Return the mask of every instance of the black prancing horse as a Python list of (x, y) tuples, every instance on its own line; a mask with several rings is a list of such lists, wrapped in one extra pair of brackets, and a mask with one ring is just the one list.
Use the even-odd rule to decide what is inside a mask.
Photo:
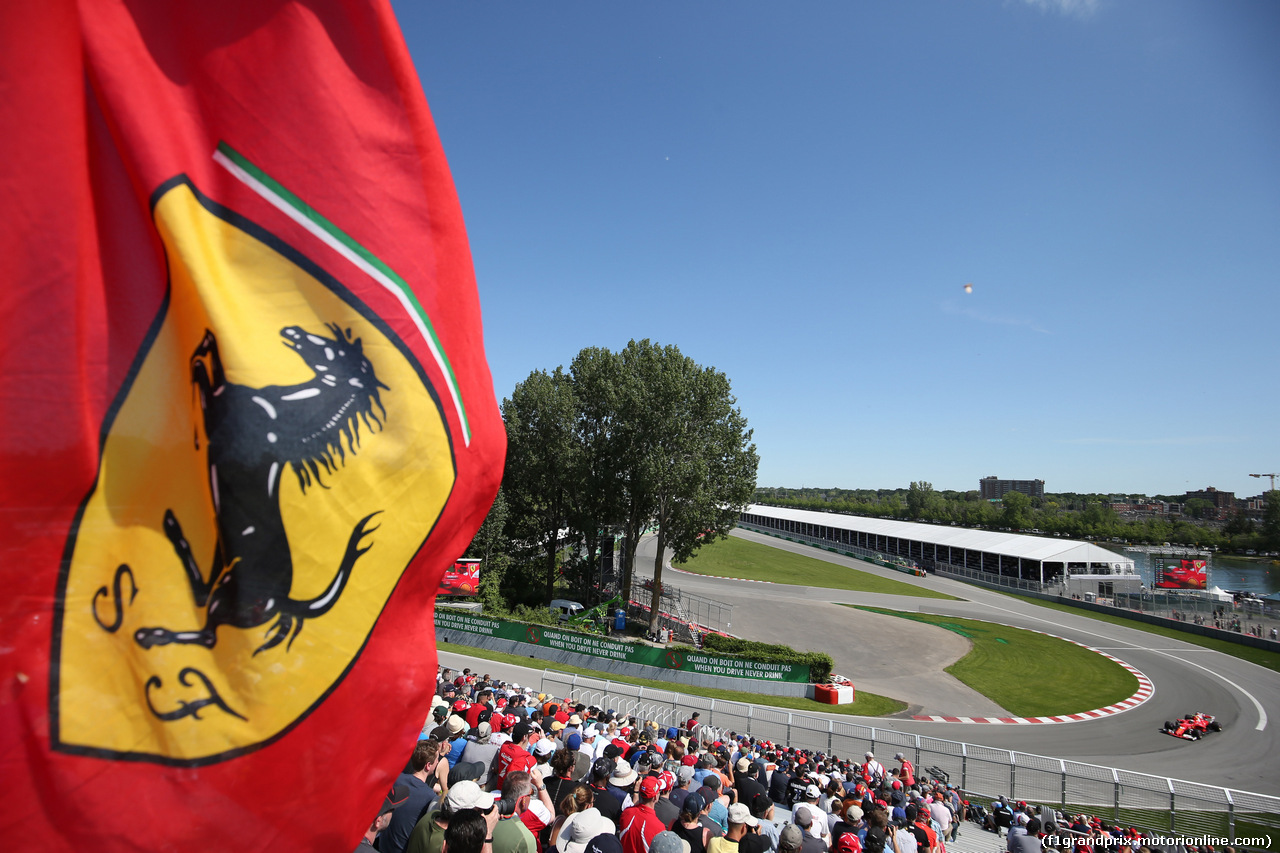
[(207, 608), (203, 629), (176, 631), (156, 626), (138, 629), (134, 640), (145, 648), (173, 643), (215, 646), (217, 627), (254, 628), (276, 619), (254, 655), (280, 644), (292, 628), (288, 649), (306, 619), (322, 616), (336, 604), (358, 559), (372, 546), (361, 547), (361, 540), (378, 528), (367, 526), (377, 511), (356, 522), (334, 579), (318, 597), (303, 601), (289, 598), (294, 568), (278, 496), (283, 466), (291, 465), (304, 492), (314, 482), (326, 488), (321, 473), (330, 474), (359, 448), (361, 420), (372, 433), (386, 415), (379, 396), (380, 383), (358, 340), (334, 324), (327, 324), (334, 338), (321, 337), (294, 326), (281, 330), (285, 345), (297, 352), (316, 374), (311, 381), (296, 385), (255, 388), (227, 383), (213, 333), (208, 331), (191, 357), (191, 377), (200, 401), (207, 440), (208, 475), (218, 534), (208, 581), (204, 577), (173, 510), (165, 510), (164, 530), (184, 568), (197, 606)]

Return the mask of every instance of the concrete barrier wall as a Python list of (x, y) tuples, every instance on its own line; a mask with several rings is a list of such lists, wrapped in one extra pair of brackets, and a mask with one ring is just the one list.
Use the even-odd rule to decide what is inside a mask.
[(812, 695), (812, 685), (769, 681), (687, 673), (602, 658), (447, 628), (437, 627), (435, 633), (438, 642), (451, 642), (488, 650), (523, 656), (536, 660), (569, 665), (619, 675), (700, 687), (803, 698)]

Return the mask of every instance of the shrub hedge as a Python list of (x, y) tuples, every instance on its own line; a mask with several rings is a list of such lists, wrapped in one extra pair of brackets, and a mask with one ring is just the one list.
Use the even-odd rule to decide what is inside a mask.
[(800, 652), (786, 645), (758, 642), (709, 633), (703, 637), (703, 645), (706, 650), (730, 656), (766, 662), (809, 665), (810, 679), (813, 683), (823, 683), (831, 673), (835, 663), (829, 654), (818, 652)]

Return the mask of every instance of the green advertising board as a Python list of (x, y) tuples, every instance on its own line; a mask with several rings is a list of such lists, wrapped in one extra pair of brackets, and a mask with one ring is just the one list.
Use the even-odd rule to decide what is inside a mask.
[(656, 647), (538, 625), (513, 622), (444, 609), (437, 609), (435, 615), (436, 630), (451, 630), (529, 644), (551, 649), (687, 673), (790, 683), (809, 683), (809, 669), (808, 665), (764, 662), (704, 653), (693, 649)]

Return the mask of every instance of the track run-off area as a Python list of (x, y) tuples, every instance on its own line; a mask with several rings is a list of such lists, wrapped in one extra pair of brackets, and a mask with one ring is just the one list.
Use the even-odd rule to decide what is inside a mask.
[[(1089, 763), (1265, 794), (1280, 795), (1280, 773), (1267, 760), (1280, 752), (1280, 741), (1267, 710), (1280, 708), (1280, 674), (1236, 657), (1141, 630), (1042, 607), (972, 585), (934, 576), (916, 578), (806, 545), (740, 529), (730, 535), (831, 563), (833, 572), (852, 569), (954, 596), (955, 600), (876, 593), (705, 576), (664, 566), (664, 580), (676, 587), (733, 605), (730, 634), (832, 655), (836, 672), (851, 679), (856, 688), (906, 701), (908, 709), (900, 715), (857, 719), (876, 727)], [(1045, 633), (1107, 654), (1140, 674), (1140, 692), (1126, 701), (1069, 722), (1052, 718), (1053, 725), (1018, 725), (1004, 709), (943, 671), (969, 651), (967, 640), (937, 626), (842, 606), (848, 604), (985, 621)], [(1184, 741), (1159, 732), (1163, 722), (1195, 711), (1215, 715), (1224, 730), (1198, 741)], [(635, 564), (645, 574), (656, 556), (652, 537), (641, 540)], [(1026, 679), (1034, 676), (1011, 670), (1008, 679)]]

